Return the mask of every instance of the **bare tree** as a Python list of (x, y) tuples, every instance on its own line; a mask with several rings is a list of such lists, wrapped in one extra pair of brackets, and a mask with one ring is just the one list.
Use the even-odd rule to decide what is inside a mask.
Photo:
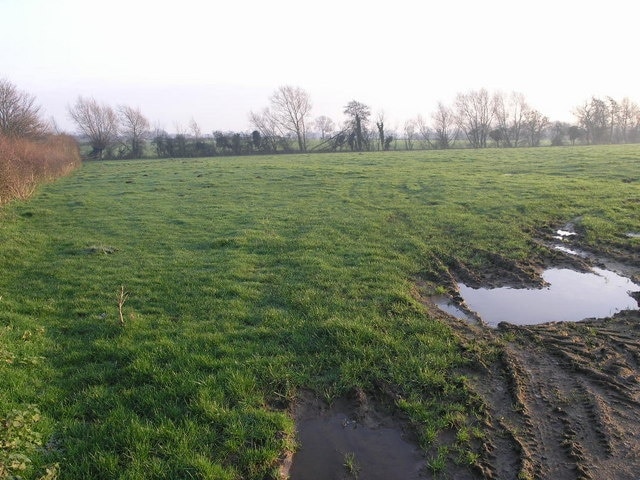
[(436, 111), (431, 114), (435, 134), (436, 148), (445, 149), (451, 148), (457, 138), (459, 129), (458, 130), (456, 116), (452, 110), (440, 102), (439, 101)]
[(267, 150), (274, 153), (277, 152), (278, 147), (281, 143), (288, 150), (288, 143), (285, 136), (282, 131), (281, 127), (274, 117), (269, 108), (267, 108), (261, 113), (250, 112), (249, 117), (251, 123), (260, 134), (262, 139), (263, 144)]
[(199, 141), (202, 136), (202, 132), (200, 127), (196, 120), (192, 117), (189, 123), (189, 129), (191, 133), (196, 141), (196, 142)]
[[(577, 120), (579, 125), (584, 128), (585, 135), (587, 144), (591, 144), (592, 137), (593, 113), (591, 104), (588, 102), (583, 103), (585, 104), (575, 108), (573, 113)], [(580, 127), (576, 127), (577, 130)]]
[(495, 120), (497, 130), (499, 130), (499, 136), (505, 147), (518, 147), (522, 135), (522, 131), (527, 113), (529, 108), (522, 93), (514, 92), (508, 95), (500, 93), (494, 94), (493, 101), (493, 116)]
[(489, 133), (490, 138), (495, 142), (497, 147), (499, 147), (502, 140), (504, 146), (511, 146), (509, 131), (510, 128), (509, 109), (506, 103), (504, 94), (498, 92), (493, 94), (492, 103), (492, 112), (495, 122), (495, 129), (492, 129)]
[(0, 79), (0, 133), (7, 136), (16, 137), (35, 137), (44, 135), (47, 131), (47, 124), (40, 119), (40, 106), (36, 105), (35, 101), (35, 97), (25, 92), (18, 90), (16, 86), (4, 79)]
[(324, 139), (326, 135), (331, 133), (334, 131), (335, 127), (333, 120), (326, 116), (318, 116), (315, 121), (315, 126), (321, 134), (321, 139), (325, 140)]
[(414, 142), (416, 134), (416, 124), (414, 120), (407, 120), (404, 124), (404, 134), (405, 146), (407, 150), (413, 150), (414, 146)]
[[(529, 145), (533, 147), (539, 146), (544, 130), (550, 125), (549, 119), (537, 110), (530, 109), (525, 112), (525, 116), (522, 128), (528, 137)], [(558, 138), (557, 136), (553, 138)]]
[(350, 101), (345, 107), (344, 112), (348, 117), (346, 128), (350, 131), (348, 140), (352, 150), (361, 151), (368, 147), (368, 122), (371, 112), (368, 106), (360, 102), (354, 100)]
[(422, 115), (417, 115), (415, 122), (415, 126), (421, 139), (423, 144), (423, 148), (432, 147), (431, 138), (431, 130)]
[(114, 110), (110, 107), (106, 105), (100, 105), (93, 98), (87, 99), (79, 96), (75, 105), (68, 108), (69, 115), (76, 124), (80, 131), (88, 137), (92, 147), (91, 157), (103, 159), (105, 151), (111, 147), (117, 137), (118, 129), (118, 119)]
[(607, 97), (608, 108), (608, 112), (609, 132), (609, 142), (610, 144), (614, 143), (614, 133), (616, 133), (617, 121), (618, 115), (620, 110), (620, 106), (616, 100), (611, 97)]
[(472, 91), (466, 94), (458, 94), (456, 98), (456, 117), (458, 126), (465, 134), (468, 140), (473, 148), (483, 148), (487, 146), (487, 139), (490, 131), (493, 118), (493, 112), (489, 95), (486, 89), (482, 89), (478, 91)]
[(151, 135), (152, 137), (151, 143), (154, 145), (156, 155), (161, 158), (164, 157), (172, 157), (174, 153), (173, 151), (174, 145), (173, 139), (169, 135), (159, 123), (157, 122)]
[(142, 114), (139, 108), (134, 108), (122, 105), (118, 107), (118, 114), (120, 122), (120, 132), (124, 142), (128, 151), (128, 155), (132, 158), (139, 158), (143, 157), (145, 141), (149, 133), (150, 124), (146, 117)]
[(59, 126), (56, 120), (52, 115), (48, 120), (47, 123), (46, 129), (50, 132), (55, 135), (61, 135), (64, 133), (62, 129)]
[(609, 111), (609, 106), (607, 102), (601, 99), (593, 97), (591, 101), (592, 117), (593, 122), (591, 125), (591, 134), (593, 143), (606, 143), (610, 129), (609, 126), (609, 121), (611, 117)]
[(630, 142), (636, 142), (640, 141), (640, 110), (635, 112), (636, 113), (632, 120), (630, 130), (628, 134)]
[(280, 128), (293, 134), (296, 136), (300, 151), (306, 151), (307, 147), (306, 142), (307, 123), (312, 107), (310, 97), (307, 92), (298, 87), (286, 86), (280, 86), (272, 96), (270, 100), (271, 104), (271, 108), (270, 112), (274, 120), (279, 124)]
[(590, 101), (575, 109), (574, 114), (578, 120), (579, 125), (584, 129), (586, 142), (588, 144), (594, 144), (603, 143), (607, 137), (610, 130), (609, 125), (610, 116), (609, 111), (609, 107), (606, 102), (593, 96)]
[(621, 142), (626, 143), (629, 141), (629, 133), (640, 117), (640, 108), (626, 96), (621, 102), (620, 102), (616, 117), (616, 121), (618, 128)]
[(386, 150), (385, 147), (385, 114), (382, 110), (378, 112), (376, 119), (376, 126), (378, 133), (378, 138), (379, 150)]
[(189, 124), (189, 128), (190, 132), (193, 137), (193, 141), (190, 147), (191, 155), (197, 157), (202, 157), (207, 156), (214, 153), (215, 147), (208, 146), (206, 141), (204, 140), (200, 126), (196, 120), (192, 117)]
[(510, 118), (511, 122), (509, 131), (510, 135), (509, 139), (513, 147), (518, 147), (522, 138), (522, 133), (527, 117), (527, 113), (532, 110), (525, 100), (524, 94), (517, 92), (512, 92), (510, 95), (510, 101), (511, 113)]

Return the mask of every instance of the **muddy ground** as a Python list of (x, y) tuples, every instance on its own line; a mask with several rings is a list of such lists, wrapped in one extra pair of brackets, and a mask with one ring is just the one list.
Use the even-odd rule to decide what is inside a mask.
[(478, 478), (505, 479), (639, 479), (640, 472), (640, 313), (627, 312), (610, 319), (523, 326), (504, 324), (493, 330), (450, 319), (456, 331), (475, 359), (474, 368), (466, 372), (470, 388), (477, 396), (483, 407), (482, 421), (487, 435), (479, 449), (480, 459), (476, 473)]
[[(475, 444), (478, 461), (473, 468), (459, 466), (453, 461), (435, 478), (466, 479), (578, 479), (609, 480), (640, 479), (640, 311), (623, 312), (611, 318), (524, 326), (501, 324), (496, 328), (489, 328), (478, 318), (476, 323), (459, 320), (439, 310), (421, 291), (420, 279), (416, 291), (432, 316), (437, 316), (452, 326), (470, 360), (468, 368), (463, 372), (480, 415), (478, 421), (487, 436)], [(426, 463), (416, 458), (406, 423), (392, 416), (370, 417), (375, 411), (362, 393), (333, 409), (310, 397), (303, 398), (296, 414), (303, 446), (319, 449), (324, 441), (335, 457), (331, 466), (321, 460), (322, 454), (312, 458), (314, 468), (291, 470), (292, 478), (434, 478)], [(459, 263), (449, 266), (438, 283), (450, 285), (450, 295), (460, 303), (455, 286), (457, 281), (476, 286), (510, 286), (528, 287), (542, 284), (540, 274), (544, 267), (559, 266), (585, 270), (594, 265), (605, 267), (632, 278), (637, 283), (640, 279), (640, 252), (622, 248), (593, 253), (581, 249), (582, 256), (569, 255), (551, 248), (544, 259), (521, 265), (485, 252), (493, 266), (490, 271), (476, 272)], [(407, 458), (393, 470), (349, 471), (346, 454), (360, 447), (336, 443), (351, 435), (345, 429), (356, 426), (358, 419), (368, 424), (366, 443), (374, 442), (375, 428), (387, 428), (396, 443), (371, 452), (372, 463), (386, 449), (396, 448)], [(343, 422), (342, 427), (333, 430), (333, 439), (324, 431), (330, 421)], [(540, 240), (545, 246), (552, 243), (552, 232)], [(315, 471), (317, 475), (309, 477), (308, 471)]]
[[(425, 302), (432, 314), (438, 315), (451, 325), (469, 354), (473, 368), (463, 372), (469, 380), (469, 386), (482, 406), (482, 421), (487, 436), (478, 448), (480, 459), (475, 470), (477, 478), (502, 479), (640, 479), (640, 311), (625, 311), (611, 318), (521, 326), (503, 323), (495, 329), (487, 328), (480, 319), (475, 325), (439, 313)], [(604, 252), (591, 252), (576, 240), (568, 248), (579, 251), (581, 255), (568, 255), (552, 248), (543, 260), (521, 266), (497, 257), (490, 272), (475, 273), (458, 264), (453, 273), (455, 279), (481, 286), (526, 286), (538, 284), (542, 267), (560, 266), (583, 270), (596, 266), (604, 267), (631, 278), (637, 283), (640, 279), (640, 251), (613, 247)], [(552, 246), (552, 233), (540, 242)], [(449, 473), (448, 478), (459, 478), (455, 466)]]
[(385, 480), (399, 478), (406, 480), (418, 480), (423, 478), (426, 462), (423, 452), (419, 448), (407, 419), (393, 413), (389, 406), (357, 389), (349, 397), (335, 399), (330, 405), (309, 391), (301, 392), (295, 410), (298, 448), (290, 464), (286, 465), (283, 476), (292, 480), (345, 480), (354, 479)]

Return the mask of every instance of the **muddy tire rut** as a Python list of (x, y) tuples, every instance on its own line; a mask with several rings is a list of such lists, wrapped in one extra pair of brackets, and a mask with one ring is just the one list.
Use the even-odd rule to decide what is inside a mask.
[(492, 359), (475, 362), (479, 366), (469, 373), (470, 387), (483, 404), (486, 439), (480, 453), (480, 478), (505, 479), (640, 479), (640, 369), (640, 313), (626, 312), (610, 319), (525, 326), (502, 324), (494, 330), (452, 322), (463, 342), (481, 342), (493, 352)]

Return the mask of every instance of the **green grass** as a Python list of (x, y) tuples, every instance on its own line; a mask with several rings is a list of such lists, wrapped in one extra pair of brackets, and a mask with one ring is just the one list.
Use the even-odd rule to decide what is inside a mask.
[[(310, 388), (331, 399), (358, 387), (370, 391), (387, 384), (402, 397), (400, 403), (416, 424), (426, 449), (445, 428), (467, 428), (463, 418), (471, 413), (463, 383), (454, 371), (466, 361), (448, 326), (429, 318), (412, 295), (412, 279), (417, 273), (435, 281), (439, 270), (456, 258), (481, 269), (490, 251), (518, 260), (542, 254), (531, 238), (538, 227), (577, 219), (589, 242), (602, 248), (639, 245), (624, 233), (640, 231), (640, 147), (634, 146), (368, 153), (88, 163), (73, 175), (41, 189), (33, 199), (3, 207), (0, 222), (0, 420), (36, 407), (40, 415), (22, 429), (38, 433), (35, 442), (16, 449), (0, 448), (0, 461), (17, 452), (29, 458), (23, 478), (38, 478), (59, 463), (61, 479), (216, 478), (274, 478), (281, 453), (293, 448), (293, 421), (283, 409), (300, 388)], [(124, 327), (120, 326), (118, 302), (121, 286), (130, 294), (123, 308)], [(19, 434), (0, 430), (0, 443)]]

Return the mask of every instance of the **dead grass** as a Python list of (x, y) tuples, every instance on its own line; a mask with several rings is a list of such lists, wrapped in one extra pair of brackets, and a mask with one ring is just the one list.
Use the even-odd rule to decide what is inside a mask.
[(67, 174), (80, 165), (81, 160), (77, 144), (74, 139), (66, 135), (53, 135), (41, 139), (11, 138), (0, 135), (0, 204), (6, 203), (14, 199), (24, 199), (30, 197), (40, 183), (46, 182)]

